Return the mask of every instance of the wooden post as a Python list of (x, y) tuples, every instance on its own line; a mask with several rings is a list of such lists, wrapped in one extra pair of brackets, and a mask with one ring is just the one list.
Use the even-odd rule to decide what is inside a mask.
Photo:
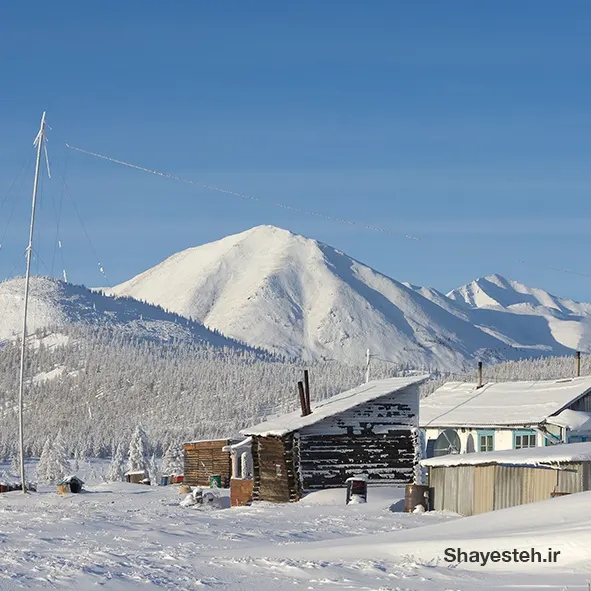
[(581, 353), (582, 352), (578, 351), (576, 353), (576, 377), (580, 377), (581, 373)]
[(483, 384), (483, 365), (482, 361), (478, 361), (478, 378), (477, 389), (482, 388)]
[(304, 390), (304, 386), (302, 381), (298, 381), (298, 386), (300, 401), (301, 408), (302, 412), (302, 416), (306, 416), (307, 414), (306, 402)]
[(311, 406), (310, 391), (309, 378), (309, 374), (308, 369), (304, 370), (304, 384), (305, 394), (306, 410), (307, 410), (306, 414), (311, 414)]

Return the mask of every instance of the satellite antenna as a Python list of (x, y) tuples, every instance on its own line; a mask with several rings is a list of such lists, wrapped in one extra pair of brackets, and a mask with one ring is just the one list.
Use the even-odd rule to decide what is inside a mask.
[(438, 437), (435, 443), (434, 452), (434, 457), (452, 454), (459, 454), (461, 449), (461, 441), (456, 431), (452, 429), (445, 429)]

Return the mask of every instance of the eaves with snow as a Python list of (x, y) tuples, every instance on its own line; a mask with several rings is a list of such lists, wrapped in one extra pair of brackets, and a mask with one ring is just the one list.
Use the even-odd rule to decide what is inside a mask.
[(542, 447), (523, 449), (461, 454), (452, 454), (421, 460), (420, 464), (425, 467), (448, 467), (455, 466), (488, 465), (531, 466), (557, 465), (576, 462), (591, 462), (591, 442), (561, 444)]

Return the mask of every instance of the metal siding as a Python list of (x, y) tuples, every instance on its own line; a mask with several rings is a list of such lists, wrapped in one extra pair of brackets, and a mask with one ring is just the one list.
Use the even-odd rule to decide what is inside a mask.
[(591, 394), (587, 394), (568, 407), (568, 408), (573, 410), (587, 412), (591, 412)]
[(521, 504), (522, 476), (522, 468), (511, 466), (503, 466), (497, 465), (495, 472), (494, 499), (493, 505), (495, 510), (501, 509), (514, 506)]
[(444, 477), (444, 509), (449, 511), (458, 512), (458, 476), (459, 472), (458, 467), (450, 467), (446, 469)]
[(585, 462), (582, 464), (583, 472), (583, 490), (586, 491), (591, 490), (591, 462)]
[(556, 489), (557, 479), (557, 471), (553, 469), (534, 468), (522, 467), (522, 486), (521, 503), (523, 504), (549, 499), (552, 492)]
[(474, 466), (459, 466), (457, 469), (457, 512), (463, 515), (468, 516), (473, 514), (474, 481)]
[(473, 514), (478, 514), (492, 511), (494, 506), (494, 494), (495, 472), (496, 466), (474, 466), (474, 491)]
[(559, 470), (558, 471), (558, 475), (557, 492), (575, 493), (583, 491), (583, 470), (581, 464), (568, 464), (568, 465)]
[(433, 491), (433, 508), (437, 511), (442, 511), (445, 509), (444, 488), (444, 482), (446, 475), (446, 467), (433, 467), (429, 469), (429, 484)]

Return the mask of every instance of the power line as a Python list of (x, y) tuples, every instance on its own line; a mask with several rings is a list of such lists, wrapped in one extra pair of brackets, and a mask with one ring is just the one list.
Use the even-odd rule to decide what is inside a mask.
[[(357, 227), (376, 232), (402, 237), (416, 242), (427, 243), (437, 246), (432, 240), (427, 240), (423, 237), (419, 237), (385, 228), (305, 209), (299, 208), (283, 203), (262, 199), (258, 197), (227, 189), (208, 184), (197, 180), (189, 179), (161, 171), (148, 168), (73, 146), (66, 142), (65, 146), (69, 149), (117, 164), (158, 176), (198, 186), (225, 194), (272, 206), (329, 220), (335, 222)], [(562, 273), (576, 275), (582, 277), (591, 278), (591, 273), (585, 273), (569, 269), (533, 263), (517, 258), (516, 263)]]
[(292, 211), (326, 219), (348, 225), (360, 227), (369, 230), (403, 237), (410, 240), (417, 241), (423, 240), (422, 238), (415, 236), (372, 225), (367, 224), (314, 211), (296, 207), (283, 203), (265, 200), (258, 197), (219, 187), (199, 181), (181, 177), (168, 173), (154, 170), (96, 153), (72, 146), (66, 143), (66, 147), (73, 150), (108, 161), (155, 175), (202, 187), (222, 193)]

